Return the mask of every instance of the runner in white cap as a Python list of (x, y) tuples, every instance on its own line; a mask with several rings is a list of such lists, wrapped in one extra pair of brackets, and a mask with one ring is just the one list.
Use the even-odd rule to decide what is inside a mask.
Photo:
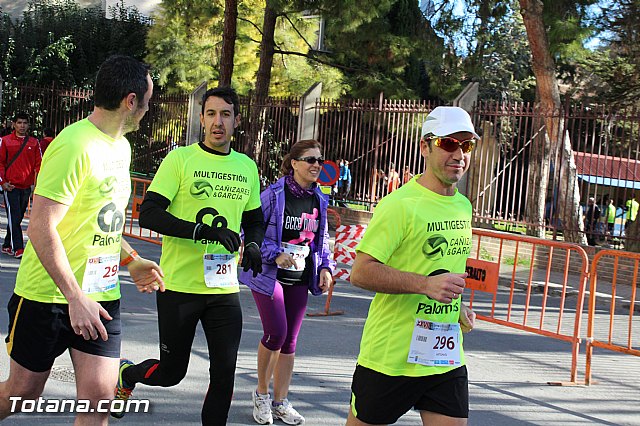
[(469, 167), (470, 154), (478, 138), (468, 113), (457, 107), (437, 107), (428, 116), (422, 127), (420, 150), (426, 164), (424, 172), (381, 200), (359, 245), (351, 276), (354, 285), (376, 292), (364, 327), (357, 367), (353, 376), (351, 404), (347, 425), (391, 424), (412, 408), (419, 411), (424, 425), (466, 425), (468, 416), (468, 380), (462, 344), (462, 332), (473, 329), (475, 314), (461, 302), (466, 276), (466, 261), (471, 249), (472, 231), (471, 227), (472, 207), (468, 199), (457, 191), (456, 186)]

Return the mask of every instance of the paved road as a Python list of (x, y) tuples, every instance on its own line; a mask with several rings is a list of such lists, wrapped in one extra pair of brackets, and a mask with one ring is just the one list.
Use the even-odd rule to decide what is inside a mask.
[[(470, 425), (640, 425), (640, 360), (636, 357), (596, 350), (593, 378), (599, 382), (591, 387), (580, 386), (566, 387), (548, 386), (547, 381), (569, 381), (570, 346), (566, 343), (481, 321), (475, 330), (465, 337), (470, 376)], [(307, 425), (342, 425), (348, 409), (350, 380), (355, 364), (362, 327), (372, 295), (340, 280), (334, 294), (332, 309), (342, 309), (346, 314), (339, 316), (306, 318), (300, 336), (290, 398), (307, 419)], [(122, 420), (113, 420), (112, 424), (150, 425), (155, 424), (188, 425), (198, 424), (202, 398), (207, 388), (208, 366), (206, 342), (200, 330), (194, 343), (191, 361), (187, 377), (178, 386), (170, 388), (155, 388), (139, 386), (134, 396), (152, 400), (151, 412), (147, 414), (127, 414)], [(127, 277), (123, 276), (122, 316), (124, 324), (123, 355), (135, 361), (158, 355), (154, 296), (138, 294)], [(236, 388), (228, 425), (252, 425), (250, 394), (256, 383), (255, 363), (256, 349), (261, 333), (259, 317), (249, 291), (243, 287), (241, 291), (244, 325), (236, 376)], [(68, 355), (58, 359), (44, 393), (45, 398), (74, 397), (74, 390)], [(18, 261), (3, 254), (0, 258), (0, 335), (6, 336), (7, 325), (6, 302), (12, 291)], [(4, 421), (7, 425), (72, 424), (72, 415), (21, 414)], [(145, 256), (158, 259), (159, 247), (152, 244), (133, 241), (134, 247)], [(326, 297), (310, 297), (309, 312), (322, 311)], [(397, 425), (418, 425), (420, 417), (415, 413), (407, 413)], [(7, 376), (8, 359), (5, 351), (0, 351), (0, 379)], [(580, 357), (580, 378), (584, 377), (584, 356)]]

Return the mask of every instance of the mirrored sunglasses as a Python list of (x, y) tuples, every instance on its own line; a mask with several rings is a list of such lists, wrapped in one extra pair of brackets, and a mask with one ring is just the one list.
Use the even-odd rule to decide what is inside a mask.
[(305, 157), (302, 157), (295, 159), (299, 161), (304, 161), (311, 165), (313, 165), (317, 162), (320, 164), (318, 165), (323, 165), (323, 164), (325, 160), (321, 157), (318, 157), (309, 156)]
[(457, 149), (461, 149), (464, 154), (468, 153), (472, 151), (477, 141), (474, 138), (462, 141), (452, 137), (434, 137), (429, 138), (434, 141), (435, 146), (439, 147), (443, 149), (448, 152), (453, 152), (457, 150)]

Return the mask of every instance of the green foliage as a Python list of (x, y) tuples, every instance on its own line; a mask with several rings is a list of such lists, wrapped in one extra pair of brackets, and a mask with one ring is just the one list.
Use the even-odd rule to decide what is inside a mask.
[(420, 11), (417, 2), (410, 0), (390, 0), (377, 2), (353, 1), (346, 5), (325, 11), (327, 20), (325, 45), (330, 53), (326, 55), (327, 59), (344, 66), (344, 82), (351, 88), (350, 97), (373, 98), (383, 91), (388, 98), (418, 98), (445, 97), (450, 81), (447, 74), (440, 65), (443, 48), (440, 40), (431, 29), (429, 24)]
[[(274, 61), (270, 85), (270, 96), (300, 95), (317, 81), (323, 82), (323, 96), (338, 97), (347, 94), (356, 97), (375, 97), (383, 90), (388, 97), (399, 98), (453, 97), (457, 94), (458, 79), (445, 71), (438, 65), (441, 46), (413, 0), (389, 0), (372, 3), (360, 0), (346, 3), (338, 0), (310, 1), (290, 1), (282, 0), (274, 3), (280, 15), (276, 24)], [(210, 9), (199, 11), (197, 21), (181, 12), (182, 1), (164, 0), (147, 44), (150, 53), (147, 60), (159, 70), (160, 84), (172, 90), (191, 90), (205, 80), (214, 85), (217, 80), (223, 21), (221, 0), (209, 1)], [(258, 64), (260, 32), (264, 0), (239, 2), (237, 35), (234, 66), (233, 85), (239, 92), (245, 94), (253, 88)], [(316, 44), (318, 19), (302, 11), (315, 11), (325, 17), (328, 53), (315, 51), (310, 47)], [(202, 9), (202, 0), (191, 0), (196, 9)]]
[[(314, 61), (304, 56), (282, 54), (276, 53), (272, 70), (270, 89), (270, 95), (275, 96), (301, 95), (316, 82), (323, 82), (323, 96), (330, 97), (338, 97), (344, 94), (344, 86), (341, 81), (342, 73), (337, 69)], [(275, 33), (276, 49), (280, 51), (286, 51), (301, 52), (307, 54), (311, 51), (310, 47), (315, 45), (317, 37), (316, 33), (318, 22), (318, 18), (308, 18), (298, 14), (288, 14), (278, 20)]]
[(60, 80), (73, 80), (72, 72), (69, 68), (70, 62), (70, 55), (73, 51), (75, 46), (70, 35), (64, 36), (59, 39), (55, 40), (53, 34), (49, 32), (49, 44), (45, 46), (42, 50), (34, 49), (29, 50), (28, 55), (30, 59), (24, 71), (23, 79), (27, 81), (34, 81), (43, 82), (47, 80), (49, 76), (55, 75), (60, 76)]
[[(217, 85), (219, 64), (222, 45), (222, 34), (224, 19), (223, 12), (224, 0), (191, 0), (191, 4), (197, 13), (190, 11), (183, 14), (184, 0), (163, 0), (147, 42), (149, 53), (147, 59), (159, 71), (159, 83), (171, 91), (192, 90), (205, 80), (210, 85)], [(342, 95), (343, 90), (340, 71), (302, 56), (288, 54), (276, 54), (272, 71), (270, 95), (275, 96), (300, 95), (318, 80), (323, 82), (325, 95), (333, 97)], [(239, 3), (238, 10), (237, 34), (232, 84), (240, 94), (247, 94), (254, 86), (259, 54), (260, 29), (265, 0), (248, 0)], [(275, 38), (277, 50), (298, 53), (303, 56), (309, 53), (309, 45), (315, 42), (317, 21), (303, 17), (301, 13), (292, 12), (278, 18)], [(288, 2), (282, 2), (283, 13)]]
[(580, 61), (581, 71), (580, 79), (582, 88), (580, 95), (583, 99), (599, 103), (611, 104), (614, 108), (627, 107), (638, 107), (640, 95), (640, 43), (640, 23), (637, 18), (640, 11), (640, 0), (618, 0), (610, 3), (610, 7), (602, 10), (603, 19), (599, 21), (602, 39), (602, 43), (598, 48)]
[(121, 3), (110, 10), (112, 19), (104, 18), (104, 12), (98, 8), (83, 8), (72, 0), (49, 0), (32, 2), (19, 21), (13, 22), (4, 14), (0, 19), (0, 53), (3, 57), (1, 73), (7, 81), (27, 81), (34, 84), (49, 84), (53, 82), (68, 86), (87, 86), (91, 83), (100, 64), (111, 54), (124, 53), (141, 59), (145, 54), (144, 41), (146, 37), (147, 25), (135, 8), (125, 8)]
[[(205, 81), (215, 81), (218, 77), (218, 71), (216, 66), (221, 45), (222, 13), (220, 7), (214, 7), (211, 2), (200, 2), (187, 8), (182, 0), (164, 0), (162, 4), (154, 25), (149, 32), (147, 42), (148, 52), (147, 61), (152, 64), (158, 75), (159, 84), (167, 88), (169, 92), (177, 92), (190, 91)], [(201, 16), (193, 13), (194, 9), (202, 12)]]
[(267, 166), (268, 170), (264, 171), (272, 178), (272, 182), (266, 182), (266, 176), (262, 175), (263, 185), (264, 187), (276, 180), (280, 175), (280, 167), (286, 152), (291, 145), (291, 141), (287, 139), (283, 140), (277, 140), (275, 136), (272, 132), (268, 131), (264, 135), (266, 144), (268, 148), (267, 156), (268, 154)]
[(589, 7), (598, 3), (598, 0), (544, 0), (543, 19), (548, 28), (547, 33), (549, 41), (550, 51), (559, 66), (568, 66), (587, 53), (584, 47), (585, 41), (594, 34), (595, 29), (590, 24), (589, 15)]
[[(376, 98), (381, 91), (389, 98), (411, 98), (451, 100), (471, 81), (480, 82), (480, 99), (532, 100), (534, 83), (526, 34), (519, 11), (518, 0), (466, 0), (462, 2), (401, 0), (381, 0), (374, 2), (362, 0), (278, 0), (273, 2), (280, 15), (276, 24), (274, 62), (269, 94), (276, 96), (299, 95), (317, 81), (323, 82), (324, 97)], [(0, 13), (0, 72), (5, 80), (48, 84), (54, 81), (62, 85), (89, 86), (99, 65), (111, 53), (124, 53), (150, 61), (161, 85), (175, 92), (191, 90), (204, 81), (217, 85), (222, 38), (224, 0), (164, 0), (156, 14), (153, 28), (134, 8), (125, 8), (121, 2), (109, 11), (110, 20), (97, 8), (82, 8), (73, 0), (43, 0), (34, 2), (17, 23)], [(578, 95), (622, 105), (633, 104), (640, 93), (640, 59), (637, 18), (640, 10), (639, 0), (617, 0), (603, 4), (602, 21), (596, 21), (590, 8), (597, 0), (544, 0), (544, 10), (551, 50), (563, 81), (571, 87), (584, 89)], [(239, 18), (232, 85), (244, 95), (254, 87), (259, 55), (260, 30), (266, 0), (244, 0), (238, 3)], [(583, 46), (598, 22), (600, 30), (611, 36), (597, 52), (588, 52)], [(317, 37), (318, 17), (309, 17), (310, 13), (324, 16), (326, 23), (325, 53), (313, 50)], [(419, 10), (419, 3), (432, 4), (432, 9)]]
[(504, 257), (503, 258), (503, 263), (512, 266), (517, 263), (517, 266), (531, 267), (531, 259), (527, 258), (518, 257), (517, 259), (514, 257), (510, 256), (506, 256)]
[(527, 229), (526, 225), (524, 225), (517, 223), (509, 222), (495, 221), (493, 224), (493, 228), (499, 231), (511, 232), (526, 235)]
[[(484, 99), (492, 99), (504, 101), (521, 101), (528, 97), (531, 101), (535, 84), (535, 79), (532, 73), (530, 62), (531, 58), (526, 31), (517, 4), (517, 0), (500, 1), (488, 16), (484, 17), (483, 25), (486, 29), (479, 38), (476, 52), (483, 56), (476, 61), (482, 66), (479, 74), (474, 77), (480, 84), (479, 98)], [(470, 65), (471, 60), (467, 60), (465, 65)], [(500, 11), (498, 15), (496, 9)], [(482, 42), (482, 47), (478, 44)]]
[(493, 255), (484, 247), (481, 247), (480, 251), (480, 255), (479, 258), (486, 261), (495, 261), (495, 259)]
[(464, 2), (440, 2), (431, 10), (427, 10), (427, 16), (437, 34), (442, 37), (447, 48), (439, 65), (447, 78), (437, 83), (446, 89), (446, 99), (451, 99), (459, 94), (466, 84), (473, 81), (478, 82), (480, 89), (479, 98), (509, 101), (532, 97), (533, 75), (530, 64), (530, 53), (525, 29), (520, 15), (518, 0), (468, 0)]
[[(449, 69), (459, 77), (463, 84), (474, 80), (480, 82), (480, 97), (506, 101), (515, 100), (535, 100), (534, 81), (526, 32), (523, 25), (518, 0), (466, 0), (462, 2), (449, 2), (443, 0), (434, 2), (429, 17), (437, 34), (443, 37), (449, 50)], [(544, 0), (544, 18), (551, 53), (556, 62), (558, 74), (567, 85), (575, 87), (580, 84), (576, 77), (576, 65), (589, 54), (584, 43), (595, 33), (590, 8), (599, 0)], [(455, 58), (459, 61), (456, 67)]]

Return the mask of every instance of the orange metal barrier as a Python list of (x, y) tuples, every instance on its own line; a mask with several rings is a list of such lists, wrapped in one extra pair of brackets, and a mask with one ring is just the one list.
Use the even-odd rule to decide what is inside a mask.
[[(571, 372), (569, 384), (577, 384), (577, 367), (580, 339), (581, 316), (589, 265), (588, 256), (579, 245), (480, 229), (473, 229), (474, 241), (467, 269), (474, 279), (467, 278), (467, 288), (471, 290), (469, 301), (479, 319), (521, 330), (569, 342), (571, 346)], [(490, 273), (488, 267), (498, 271), (501, 286), (495, 285), (480, 286)]]
[[(640, 254), (615, 250), (602, 250), (595, 255), (591, 267), (590, 294), (589, 299), (586, 356), (585, 384), (591, 384), (593, 348), (597, 347), (631, 355), (640, 356), (640, 346), (633, 346), (633, 333), (635, 324), (636, 334), (640, 333), (640, 316), (634, 317), (634, 309), (636, 302), (636, 294)], [(619, 283), (619, 272), (631, 269), (633, 278), (630, 287), (624, 283)], [(608, 265), (605, 261), (606, 258), (613, 258), (613, 267), (609, 274), (604, 273)], [(597, 305), (597, 297), (610, 298), (609, 303)], [(598, 278), (600, 274), (600, 288), (598, 288)], [(608, 274), (612, 278), (605, 278)], [(596, 312), (600, 318), (596, 318)]]
[(138, 222), (140, 204), (144, 198), (147, 189), (151, 182), (151, 180), (132, 177), (132, 200), (125, 213), (126, 220), (123, 235), (134, 238), (161, 245), (162, 241), (162, 235), (150, 230), (139, 227)]

